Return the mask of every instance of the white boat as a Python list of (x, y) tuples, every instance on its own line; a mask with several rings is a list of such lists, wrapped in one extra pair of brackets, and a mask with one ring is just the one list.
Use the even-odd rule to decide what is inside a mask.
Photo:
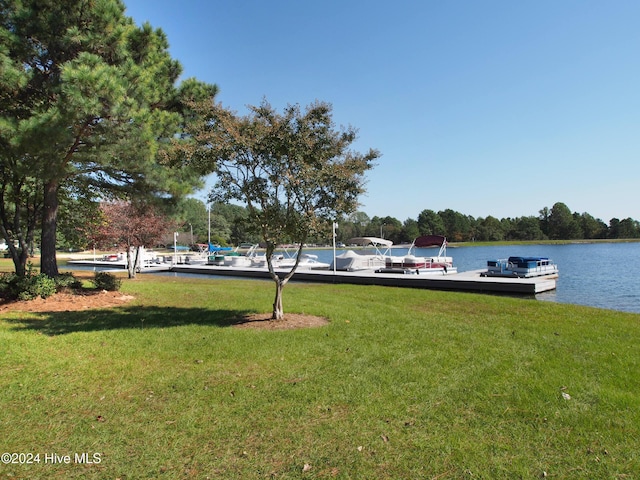
[(330, 265), (330, 269), (334, 269), (335, 263), (335, 270), (346, 271), (350, 271), (365, 270), (381, 268), (385, 266), (385, 259), (388, 255), (393, 244), (391, 241), (375, 237), (356, 237), (347, 241), (347, 244), (365, 247), (372, 247), (373, 252), (357, 252), (353, 250), (348, 250), (341, 254), (336, 256), (333, 263)]
[[(273, 268), (280, 269), (292, 269), (296, 262), (297, 254), (290, 252), (285, 246), (281, 250), (273, 254), (271, 258)], [(301, 253), (297, 268), (300, 269), (327, 269), (330, 264), (320, 262), (317, 255), (313, 254)], [(258, 255), (253, 248), (248, 255), (251, 261), (250, 267), (261, 268), (268, 268), (266, 254)]]
[(512, 256), (507, 259), (491, 260), (487, 261), (487, 271), (481, 273), (481, 276), (498, 277), (517, 277), (526, 278), (542, 276), (557, 276), (559, 272), (557, 265), (551, 260), (545, 257), (524, 257)]
[[(86, 266), (93, 267), (97, 270), (105, 270), (110, 271), (128, 269), (126, 252), (118, 252), (120, 253), (107, 254), (103, 255), (99, 258), (94, 255), (93, 258), (89, 258), (70, 260), (67, 263), (71, 265)], [(160, 255), (156, 252), (140, 247), (140, 266), (137, 272), (146, 272), (167, 270), (170, 268), (173, 256), (169, 255)], [(132, 246), (131, 256), (134, 260), (136, 253)]]
[(243, 267), (249, 267), (253, 266), (257, 254), (258, 244), (252, 244), (244, 254), (239, 252), (240, 247), (233, 249), (229, 247), (217, 247), (210, 251), (207, 262), (208, 265)]
[(197, 252), (188, 254), (181, 256), (177, 263), (183, 263), (191, 265), (203, 265), (207, 264), (209, 259), (209, 255), (214, 252), (226, 247), (221, 247), (217, 245), (200, 243), (195, 244), (198, 250)]
[[(447, 244), (446, 237), (439, 235), (427, 235), (416, 238), (409, 248), (407, 255), (401, 256), (387, 256), (385, 259), (385, 266), (376, 271), (380, 273), (424, 274), (452, 274), (457, 273), (457, 267), (453, 266), (453, 258), (446, 255), (446, 248)], [(430, 256), (416, 256), (414, 253), (416, 248), (427, 248), (429, 247), (439, 247), (438, 255)]]
[[(226, 266), (238, 268), (250, 268), (267, 269), (267, 259), (265, 255), (257, 252), (259, 245), (256, 244), (251, 246), (245, 254), (240, 254), (236, 251), (228, 252), (219, 252), (215, 255), (210, 255), (208, 265)], [(290, 254), (285, 248), (282, 253), (278, 252), (271, 257), (273, 267), (277, 269), (290, 269), (295, 265), (296, 259), (296, 254)], [(329, 264), (318, 261), (317, 255), (303, 253), (300, 257), (297, 269), (327, 269)]]
[[(300, 269), (329, 269), (330, 264), (319, 261), (317, 255), (313, 254), (301, 253), (297, 268)], [(285, 254), (276, 254), (272, 259), (272, 264), (274, 268), (285, 269), (290, 269), (295, 265), (296, 259), (296, 255), (288, 256)], [(265, 261), (265, 267), (266, 265), (266, 259)]]

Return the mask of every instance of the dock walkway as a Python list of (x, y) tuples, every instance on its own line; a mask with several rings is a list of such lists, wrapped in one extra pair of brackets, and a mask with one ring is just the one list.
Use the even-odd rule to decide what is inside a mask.
[[(292, 280), (298, 281), (343, 284), (374, 285), (387, 286), (487, 293), (534, 294), (556, 289), (556, 277), (512, 278), (500, 277), (483, 277), (479, 274), (485, 270), (470, 271), (446, 275), (423, 274), (415, 275), (376, 273), (372, 271), (358, 271), (352, 272), (325, 270), (298, 269)], [(178, 264), (173, 266), (171, 270), (178, 273), (188, 273), (257, 278), (270, 278), (269, 272), (263, 268), (243, 268), (223, 266)]]

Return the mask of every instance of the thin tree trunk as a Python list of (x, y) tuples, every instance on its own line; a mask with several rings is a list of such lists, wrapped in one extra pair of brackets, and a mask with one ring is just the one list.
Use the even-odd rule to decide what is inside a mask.
[(59, 274), (57, 265), (56, 254), (56, 237), (58, 205), (58, 190), (59, 184), (57, 180), (50, 180), (45, 184), (44, 191), (44, 203), (42, 223), (41, 244), (41, 272), (51, 277), (55, 277)]
[(144, 247), (138, 246), (134, 248), (136, 253), (135, 255), (134, 268), (134, 276), (135, 278), (136, 274), (141, 272), (142, 270), (142, 265), (141, 267), (142, 259), (142, 248)]
[(266, 252), (268, 269), (276, 285), (276, 292), (273, 305), (272, 320), (280, 320), (284, 319), (283, 300), (282, 301), (284, 285), (286, 285), (297, 269), (299, 263), (304, 242), (301, 242), (298, 247), (294, 265), (288, 273), (282, 278), (274, 270), (272, 263), (272, 256), (275, 250), (273, 246), (268, 245)]
[(283, 282), (275, 271), (272, 262), (275, 249), (275, 244), (267, 242), (266, 252), (265, 253), (269, 272), (276, 286), (276, 291), (274, 300), (271, 320), (280, 320), (284, 318), (282, 299)]
[(9, 242), (8, 247), (14, 266), (15, 272), (17, 276), (21, 277), (25, 276), (26, 272), (26, 267), (28, 256), (27, 246), (22, 242), (19, 244), (22, 245), (16, 248), (13, 242)]
[(127, 261), (128, 279), (132, 279), (136, 277), (135, 264), (136, 261), (134, 257), (132, 257), (132, 246), (129, 245), (127, 248)]
[[(6, 242), (8, 247), (8, 251), (12, 259), (14, 265), (14, 269), (17, 276), (22, 277), (26, 275), (26, 267), (28, 256), (28, 247), (27, 242), (24, 241), (24, 237), (19, 233), (18, 246), (16, 247), (14, 238), (10, 235), (8, 233), (4, 226), (0, 226), (0, 230), (2, 233), (2, 237)], [(19, 210), (16, 213), (16, 220), (14, 225), (18, 225)], [(19, 232), (19, 226), (15, 226), (14, 230)]]
[(276, 285), (276, 290), (275, 299), (273, 305), (273, 310), (271, 320), (282, 320), (284, 317), (283, 305), (282, 301), (283, 283), (279, 279), (275, 281)]
[(276, 292), (273, 307), (272, 320), (281, 320), (284, 318), (283, 299), (283, 293), (284, 287), (288, 282), (295, 272), (296, 269), (299, 262), (299, 256), (294, 265), (290, 271), (282, 278), (278, 274), (273, 271), (272, 276), (276, 285)]

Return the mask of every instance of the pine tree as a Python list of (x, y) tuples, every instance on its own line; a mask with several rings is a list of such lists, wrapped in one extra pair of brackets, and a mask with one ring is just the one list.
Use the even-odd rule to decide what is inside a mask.
[(124, 5), (119, 0), (0, 0), (0, 65), (8, 73), (0, 83), (0, 99), (2, 110), (0, 121), (0, 145), (10, 146), (0, 157), (1, 168), (17, 172), (16, 181), (7, 189), (16, 192), (23, 179), (35, 179), (41, 204), (41, 271), (51, 276), (58, 274), (55, 252), (57, 220), (60, 196), (68, 189), (81, 187), (90, 191), (97, 197), (183, 195), (199, 184), (199, 176), (193, 169), (177, 168), (175, 155), (170, 166), (162, 150), (174, 144), (168, 141), (181, 132), (187, 113), (184, 101), (213, 97), (218, 88), (189, 79), (176, 87), (181, 70), (180, 64), (169, 56), (166, 34), (146, 24), (139, 28), (124, 13)]

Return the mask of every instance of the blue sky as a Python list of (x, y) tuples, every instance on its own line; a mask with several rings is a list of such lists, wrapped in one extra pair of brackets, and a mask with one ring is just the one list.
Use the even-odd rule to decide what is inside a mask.
[(139, 24), (146, 21), (166, 32), (172, 56), (184, 65), (184, 78), (194, 77), (220, 86), (218, 101), (241, 114), (264, 98), (280, 110), (288, 104), (308, 105), (316, 99), (332, 103), (335, 125), (352, 125), (360, 131), (354, 150), (364, 152), (373, 147), (383, 154), (367, 177), (367, 194), (361, 198), (361, 210), (372, 216), (392, 216), (402, 221), (416, 217), (423, 209), (442, 210), (449, 208), (474, 217), (504, 217), (537, 216), (540, 209), (561, 201), (577, 213), (587, 212), (607, 223), (612, 217), (640, 219), (640, 4), (637, 0), (437, 1), (324, 0), (320, 2), (299, 0), (124, 0), (128, 14)]

